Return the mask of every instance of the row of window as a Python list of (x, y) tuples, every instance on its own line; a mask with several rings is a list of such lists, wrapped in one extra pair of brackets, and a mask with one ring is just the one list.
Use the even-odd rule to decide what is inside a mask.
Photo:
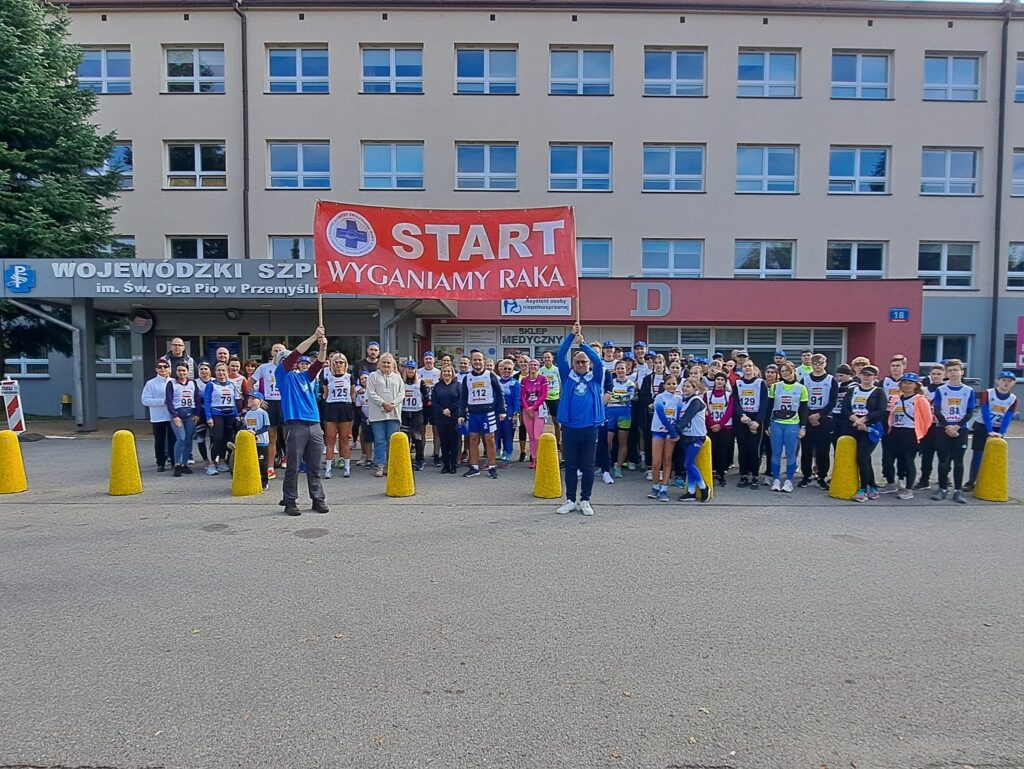
[[(809, 338), (811, 332), (794, 329), (715, 329), (715, 341), (711, 343), (709, 328), (674, 328), (653, 326), (648, 329), (648, 338), (652, 345), (675, 347), (686, 353), (707, 355), (716, 351), (726, 353), (735, 348), (774, 350), (780, 347), (811, 347), (817, 351), (826, 351), (834, 368), (842, 353), (843, 335), (841, 330), (815, 329), (813, 342), (792, 344), (768, 339), (775, 335), (785, 340)], [(944, 359), (955, 358), (962, 360), (970, 371), (972, 337), (967, 335), (923, 335), (921, 339), (920, 356), (922, 370), (925, 374), (931, 365)], [(116, 332), (97, 345), (97, 378), (130, 378), (132, 362), (128, 332)], [(9, 377), (24, 379), (49, 379), (49, 359), (42, 358), (12, 357), (5, 359), (4, 374)], [(1014, 371), (1018, 379), (1024, 378), (1024, 370), (1017, 367), (1017, 336), (1004, 334), (1001, 369)], [(365, 348), (365, 340), (357, 338), (356, 342), (348, 346), (357, 354)], [(253, 341), (261, 338), (249, 337), (249, 354), (258, 359), (266, 357), (255, 351)], [(266, 337), (263, 347), (268, 351), (271, 344), (280, 340), (276, 337)], [(744, 339), (740, 342), (733, 341), (741, 334)]]
[[(706, 144), (643, 144), (642, 189), (646, 192), (705, 192)], [(455, 143), (455, 190), (518, 191), (518, 142), (482, 143)], [(740, 145), (736, 146), (736, 193), (798, 193), (798, 145)], [(365, 189), (425, 190), (423, 142), (362, 142), (361, 186)], [(549, 144), (549, 191), (612, 191), (612, 144)], [(330, 142), (267, 142), (268, 189), (327, 189), (331, 187)], [(892, 147), (830, 147), (827, 192), (839, 194), (889, 194)], [(169, 142), (165, 142), (166, 172), (164, 183), (167, 188), (222, 189), (227, 186), (226, 147), (222, 142)], [(979, 195), (980, 155), (979, 149), (924, 147), (921, 158), (920, 195)], [(132, 143), (118, 142), (105, 166), (93, 171), (98, 174), (117, 169), (122, 175), (122, 188), (131, 189), (135, 181)], [(1014, 150), (1011, 195), (1024, 195), (1024, 150)]]
[[(131, 378), (132, 371), (131, 335), (129, 331), (118, 331), (96, 340), (96, 375), (99, 379), (122, 378)], [(18, 378), (49, 378), (49, 360), (45, 358), (30, 358), (24, 356), (15, 358), (5, 358), (4, 376)]]
[[(644, 96), (699, 97), (708, 96), (707, 48), (645, 47), (643, 92)], [(613, 50), (611, 46), (574, 47), (551, 45), (549, 52), (549, 95), (611, 95), (613, 91)], [(737, 55), (736, 96), (758, 98), (799, 98), (801, 50), (740, 48)], [(518, 47), (455, 46), (455, 93), (508, 95), (519, 93)], [(893, 98), (893, 52), (838, 50), (832, 51), (830, 96), (834, 99), (884, 100)], [(423, 46), (418, 44), (396, 47), (361, 45), (361, 93), (423, 94), (424, 90)], [(329, 58), (326, 44), (297, 47), (268, 44), (266, 89), (270, 93), (329, 93)], [(923, 66), (923, 99), (930, 101), (982, 101), (984, 53), (926, 53)], [(223, 47), (169, 47), (164, 48), (164, 85), (167, 93), (225, 93), (225, 55)], [(80, 86), (99, 93), (122, 94), (131, 92), (131, 47), (112, 47), (86, 48), (77, 74)], [(1017, 55), (1015, 101), (1024, 102), (1024, 54)]]
[[(927, 242), (918, 243), (918, 277), (924, 280), (926, 287), (949, 289), (970, 289), (975, 287), (977, 243), (967, 242)], [(641, 277), (702, 278), (704, 271), (704, 241), (699, 239), (651, 239), (641, 240)], [(759, 240), (737, 239), (734, 244), (734, 278), (786, 279), (795, 278), (796, 240)], [(829, 241), (826, 250), (826, 279), (880, 279), (885, 277), (886, 242), (877, 241)], [(168, 236), (167, 245), (169, 257), (191, 259), (225, 259), (229, 257), (227, 236)], [(583, 277), (612, 277), (612, 238), (580, 238), (577, 242), (579, 274)], [(314, 259), (313, 236), (270, 236), (269, 257), (276, 260)], [(1024, 243), (1010, 243), (1007, 254), (1007, 288), (1024, 290)], [(108, 252), (112, 256), (130, 258), (135, 256), (134, 237), (123, 237), (118, 239)]]

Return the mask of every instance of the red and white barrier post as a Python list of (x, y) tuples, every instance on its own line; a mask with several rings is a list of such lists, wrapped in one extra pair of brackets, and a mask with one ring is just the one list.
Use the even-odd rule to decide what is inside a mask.
[(17, 434), (25, 433), (26, 428), (20, 394), (19, 383), (15, 380), (6, 379), (0, 382), (0, 393), (3, 397), (5, 411), (9, 429)]

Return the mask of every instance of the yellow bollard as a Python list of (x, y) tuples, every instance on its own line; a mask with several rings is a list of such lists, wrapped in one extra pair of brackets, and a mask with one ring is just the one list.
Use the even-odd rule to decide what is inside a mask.
[(561, 473), (559, 467), (559, 460), (556, 441), (554, 435), (550, 433), (545, 433), (540, 436), (533, 494), (536, 498), (546, 499), (554, 499), (563, 497)]
[(254, 434), (246, 430), (240, 430), (235, 437), (235, 444), (232, 483), (231, 490), (232, 496), (256, 496), (262, 494), (262, 483)]
[(988, 501), (1001, 502), (1008, 501), (1008, 445), (1006, 440), (1002, 438), (988, 438), (985, 444), (980, 468), (974, 491), (974, 498)]
[(410, 452), (410, 443), (407, 433), (399, 431), (392, 435), (389, 443), (386, 491), (386, 495), (392, 497), (408, 497), (415, 495), (415, 485)]
[(856, 439), (851, 436), (845, 435), (838, 439), (836, 447), (829, 492), (830, 497), (838, 499), (851, 500), (859, 490), (859, 473), (856, 458)]
[(710, 437), (706, 437), (696, 458), (696, 465), (701, 474), (702, 478), (707, 485), (709, 492), (709, 498), (713, 499), (715, 495), (711, 445)]
[(132, 495), (141, 493), (143, 488), (133, 432), (126, 430), (120, 430), (114, 433), (112, 443), (110, 480), (108, 493), (112, 496)]
[(28, 487), (20, 446), (17, 434), (10, 430), (2, 430), (0, 434), (0, 494), (24, 492)]

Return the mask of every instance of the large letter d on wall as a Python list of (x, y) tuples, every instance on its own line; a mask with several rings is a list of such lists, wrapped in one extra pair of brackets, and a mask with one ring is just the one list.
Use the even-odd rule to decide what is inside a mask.
[[(630, 311), (631, 317), (663, 317), (671, 311), (671, 290), (669, 284), (662, 282), (632, 282), (631, 287), (636, 293), (636, 304), (635, 309)], [(657, 293), (656, 306), (651, 305), (651, 295)]]

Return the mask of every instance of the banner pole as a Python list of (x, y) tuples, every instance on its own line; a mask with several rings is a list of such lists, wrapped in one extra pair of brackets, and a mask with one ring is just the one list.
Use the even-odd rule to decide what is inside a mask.
[(318, 301), (318, 326), (324, 326), (323, 303), (323, 294), (318, 293), (317, 297)]

